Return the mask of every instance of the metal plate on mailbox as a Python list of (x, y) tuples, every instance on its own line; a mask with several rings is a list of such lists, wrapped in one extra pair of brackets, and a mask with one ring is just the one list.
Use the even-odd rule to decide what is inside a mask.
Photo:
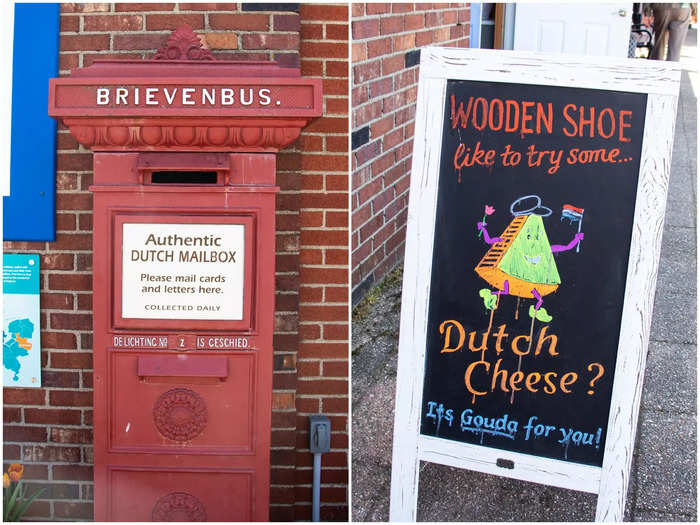
[(122, 318), (161, 319), (239, 320), (243, 319), (245, 234), (245, 226), (241, 224), (195, 224), (124, 223), (122, 237)]

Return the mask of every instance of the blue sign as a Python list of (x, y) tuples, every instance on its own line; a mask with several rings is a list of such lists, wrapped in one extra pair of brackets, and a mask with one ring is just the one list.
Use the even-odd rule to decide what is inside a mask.
[(41, 387), (41, 362), (39, 272), (39, 256), (35, 254), (3, 254), (3, 386), (8, 387)]
[(3, 198), (3, 240), (20, 241), (53, 241), (55, 237), (55, 188), (54, 177), (56, 165), (56, 121), (48, 116), (48, 92), (49, 78), (56, 77), (58, 70), (59, 32), (59, 4), (15, 3), (13, 57), (10, 188), (10, 195)]

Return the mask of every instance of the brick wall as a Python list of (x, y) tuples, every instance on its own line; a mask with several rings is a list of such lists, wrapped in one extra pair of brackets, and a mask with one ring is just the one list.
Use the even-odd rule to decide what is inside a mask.
[(419, 48), (430, 45), (469, 47), (469, 3), (414, 3), (354, 3), (352, 7), (352, 103), (352, 272), (353, 302), (357, 302), (368, 289), (403, 259), (418, 74)]
[(296, 398), (288, 424), (297, 426), (296, 449), (285, 456), (294, 466), (294, 480), (285, 496), (295, 504), (295, 514), (284, 512), (271, 517), (282, 520), (310, 520), (312, 495), (312, 456), (309, 452), (308, 416), (317, 413), (328, 415), (331, 421), (331, 451), (322, 456), (321, 520), (347, 520), (348, 444), (349, 440), (348, 415), (349, 294), (348, 245), (348, 5), (301, 4), (301, 38), (300, 53), (302, 76), (323, 78), (324, 116), (316, 120), (303, 130), (297, 145), (302, 155), (281, 155), (279, 161), (295, 173), (294, 184), (299, 194), (299, 312)]
[[(347, 510), (347, 291), (347, 166), (339, 159), (347, 150), (347, 8), (287, 5), (296, 11), (264, 11), (260, 4), (168, 4), (65, 4), (61, 5), (59, 75), (68, 75), (71, 68), (87, 66), (96, 58), (149, 58), (162, 47), (171, 31), (186, 22), (203, 37), (217, 59), (275, 60), (287, 66), (303, 65), (305, 74), (324, 78), (326, 116), (312, 123), (297, 142), (279, 154), (277, 182), (281, 189), (277, 202), (276, 298), (271, 471), (271, 518), (279, 521), (310, 516), (311, 480), (307, 414), (323, 411), (332, 415), (333, 452), (324, 456), (322, 503), (325, 517), (344, 520)], [(57, 236), (55, 242), (4, 242), (5, 252), (41, 253), (42, 389), (4, 388), (4, 463), (23, 461), (30, 490), (43, 487), (45, 492), (27, 514), (35, 519), (92, 519), (92, 252), (92, 196), (88, 190), (92, 177), (92, 153), (80, 146), (60, 124), (57, 139)]]

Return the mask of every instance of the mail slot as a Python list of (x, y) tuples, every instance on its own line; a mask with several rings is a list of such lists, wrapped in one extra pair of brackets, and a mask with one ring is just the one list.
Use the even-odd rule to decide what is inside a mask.
[[(70, 77), (50, 80), (50, 115), (61, 119), (78, 141), (94, 151), (93, 206), (94, 493), (96, 521), (267, 521), (269, 501), (272, 364), (274, 323), (276, 152), (294, 140), (304, 125), (321, 113), (320, 81), (300, 78), (299, 72), (268, 63), (249, 64), (214, 60), (172, 61), (157, 59), (141, 61), (106, 60), (72, 72)], [(190, 30), (180, 29), (171, 36), (168, 47), (197, 41)], [(230, 94), (250, 91), (259, 95), (242, 101)], [(191, 56), (207, 57), (206, 49)]]

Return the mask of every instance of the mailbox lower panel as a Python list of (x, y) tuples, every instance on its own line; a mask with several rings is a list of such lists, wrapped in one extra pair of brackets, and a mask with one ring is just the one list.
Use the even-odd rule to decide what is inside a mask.
[(136, 468), (112, 466), (109, 470), (109, 484), (111, 488), (108, 503), (111, 519), (115, 521), (174, 521), (178, 522), (201, 521), (230, 521), (233, 515), (237, 521), (250, 521), (254, 519), (253, 496), (255, 472), (240, 470), (190, 469), (160, 469)]
[[(94, 447), (95, 521), (267, 521), (269, 516), (270, 444), (274, 316), (275, 256), (275, 186), (261, 187), (150, 185), (138, 181), (138, 163), (143, 153), (96, 153), (93, 207)], [(119, 216), (126, 224), (201, 224), (203, 238), (216, 233), (221, 225), (244, 224), (246, 228), (244, 260), (248, 262), (244, 275), (244, 320), (171, 319), (165, 312), (162, 319), (128, 319), (126, 325), (119, 319), (124, 307), (118, 300), (125, 276), (118, 268), (124, 259)], [(168, 158), (173, 166), (194, 166), (195, 157), (175, 153)], [(161, 276), (173, 273), (156, 261), (137, 276), (140, 284), (142, 273)], [(135, 338), (146, 337), (157, 346), (126, 348), (117, 343), (123, 337), (126, 345)], [(218, 339), (232, 341), (245, 340), (245, 345), (231, 349), (215, 344)], [(270, 180), (274, 180), (274, 155), (264, 163)], [(242, 155), (242, 160), (254, 162), (256, 155)], [(210, 274), (228, 277), (225, 271), (211, 270)], [(149, 249), (162, 249), (147, 240)]]
[(254, 443), (256, 352), (250, 352), (233, 355), (192, 355), (163, 352), (139, 353), (110, 350), (111, 389), (109, 413), (111, 452), (145, 452), (187, 454), (254, 454)]

